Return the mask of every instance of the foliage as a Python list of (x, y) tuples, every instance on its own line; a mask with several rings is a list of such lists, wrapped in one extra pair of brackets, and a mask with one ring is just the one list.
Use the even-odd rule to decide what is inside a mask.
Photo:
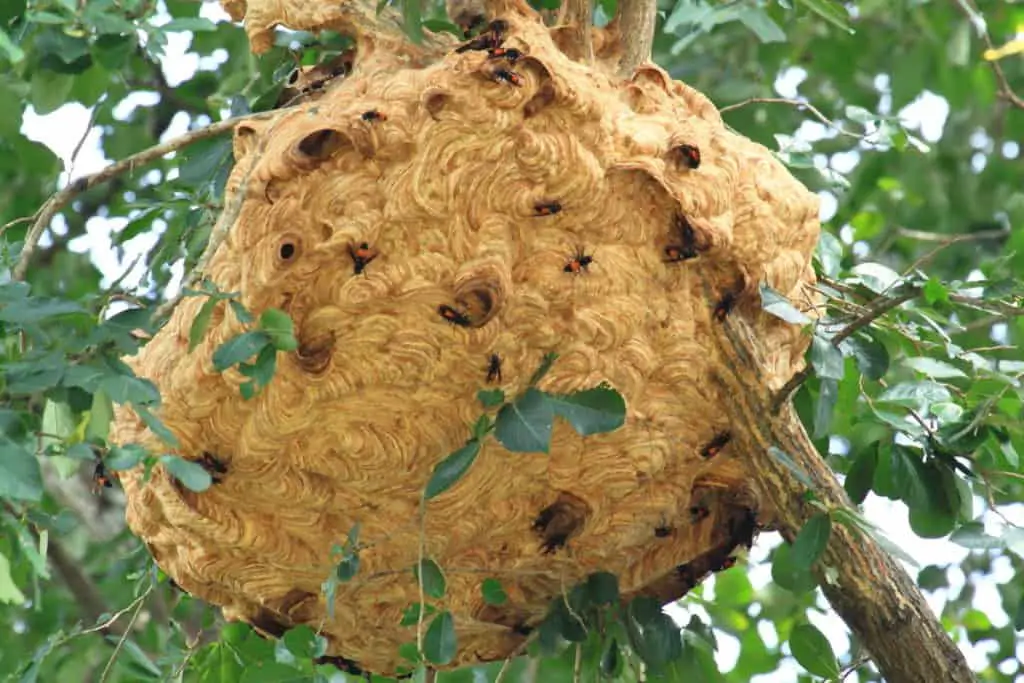
[[(961, 559), (937, 554), (916, 576), (922, 590), (943, 591), (942, 624), (976, 655), (979, 680), (1003, 682), (1024, 674), (1013, 655), (1024, 620), (1024, 532), (1000, 516), (1020, 522), (1024, 491), (1021, 360), (1024, 247), (1024, 195), (1020, 159), (1024, 115), (995, 76), (995, 64), (1018, 94), (1024, 89), (1024, 60), (1010, 56), (989, 64), (976, 19), (982, 15), (996, 57), (1024, 23), (1020, 6), (990, 0), (954, 2), (658, 0), (660, 15), (655, 61), (723, 106), (728, 125), (767, 146), (824, 200), (827, 222), (815, 259), (824, 299), (821, 319), (813, 323), (776, 292), (762, 290), (764, 309), (812, 334), (808, 373), (794, 398), (801, 417), (856, 504), (890, 500), (920, 538), (946, 538), (969, 551)], [(54, 220), (24, 282), (0, 282), (0, 620), (7, 635), (0, 672), (20, 680), (356, 680), (317, 660), (327, 643), (306, 626), (271, 642), (242, 624), (225, 624), (211, 609), (172, 587), (120, 521), (116, 488), (90, 500), (80, 492), (106, 471), (163, 467), (195, 492), (211, 486), (211, 473), (197, 462), (105, 442), (115, 406), (129, 406), (172, 451), (176, 439), (159, 419), (160, 394), (119, 359), (138, 350), (159, 324), (155, 311), (180, 272), (194, 266), (211, 232), (231, 160), (227, 135), (201, 142), (84, 191)], [(76, 177), (94, 143), (107, 159), (122, 160), (184, 129), (273, 106), (290, 69), (335, 55), (348, 45), (340, 36), (281, 32), (275, 49), (253, 58), (242, 30), (195, 1), (13, 0), (0, 8), (0, 137), (0, 262), (9, 269), (19, 260), (32, 216), (54, 191)], [(814, 513), (790, 546), (761, 535), (748, 572), (738, 566), (691, 592), (671, 614), (690, 617), (682, 630), (650, 599), (620, 604), (616, 577), (598, 573), (554, 601), (522, 657), (439, 675), (438, 681), (518, 680), (638, 680), (641, 662), (648, 680), (745, 681), (764, 673), (832, 679), (854, 669), (861, 680), (879, 680), (857, 651), (824, 637), (820, 594), (809, 569), (827, 562), (824, 547), (837, 524), (876, 536), (903, 559), (919, 560), (854, 511), (822, 509), (808, 480), (804, 498)], [(490, 434), (511, 451), (547, 451), (556, 415), (587, 436), (622, 425), (623, 399), (607, 385), (559, 396), (538, 389), (553, 355), (519, 396), (481, 390), (481, 415), (464, 446), (440, 459), (424, 491), (424, 505), (454, 486), (470, 486), (472, 466)], [(228, 306), (242, 331), (212, 349), (217, 370), (242, 373), (247, 398), (272, 382), (277, 354), (296, 348), (291, 322), (281, 311), (247, 311), (235, 294), (203, 284), (183, 294), (205, 298), (190, 333), (190, 349), (199, 346), (217, 306)], [(421, 635), (402, 650), (412, 671), (451, 660), (456, 645), (454, 616), (444, 607), (449, 570), (425, 556), (411, 569), (425, 596), (401, 621)], [(77, 134), (61, 157), (25, 133), (40, 129), (37, 116), (71, 111), (85, 106)], [(337, 544), (323, 590), (331, 604), (337, 585), (359, 574), (359, 526)], [(434, 1), (401, 3), (406, 29), (415, 40), (426, 30), (457, 31)], [(497, 578), (480, 576), (482, 601), (499, 605), (509, 598)], [(595, 21), (604, 25), (615, 13), (615, 0), (595, 4)], [(180, 79), (182, 55), (199, 65)], [(770, 567), (772, 582), (751, 582)], [(110, 230), (110, 250), (95, 234)], [(772, 455), (794, 468), (784, 451)]]

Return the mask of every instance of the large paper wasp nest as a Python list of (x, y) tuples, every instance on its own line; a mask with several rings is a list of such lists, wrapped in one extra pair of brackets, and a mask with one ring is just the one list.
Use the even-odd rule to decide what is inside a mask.
[[(447, 51), (427, 66), (401, 66), (406, 57), (361, 47), (350, 74), (319, 97), (269, 119), (239, 126), (225, 207), (242, 200), (240, 215), (205, 273), (222, 292), (235, 291), (254, 314), (276, 306), (292, 316), (300, 347), (279, 355), (276, 376), (258, 396), (243, 401), (238, 370), (217, 373), (210, 360), (215, 349), (246, 329), (225, 303), (217, 307), (203, 342), (189, 354), (187, 336), (204, 298), (186, 297), (169, 322), (130, 363), (161, 388), (160, 418), (175, 432), (185, 459), (217, 458), (227, 468), (219, 483), (201, 494), (188, 491), (160, 467), (144, 482), (141, 470), (124, 473), (129, 523), (165, 571), (184, 589), (271, 634), (301, 623), (322, 629), (332, 652), (378, 672), (395, 671), (400, 643), (415, 640), (415, 628), (399, 626), (403, 611), (420, 600), (413, 568), (422, 551), (445, 571), (449, 590), (438, 606), (454, 613), (460, 647), (454, 664), (505, 657), (517, 650), (552, 598), (596, 570), (618, 574), (624, 594), (677, 598), (751, 536), (755, 512), (742, 459), (726, 442), (730, 426), (711, 375), (716, 359), (710, 337), (718, 316), (747, 316), (772, 353), (763, 380), (777, 389), (799, 368), (806, 342), (797, 329), (759, 311), (756, 292), (760, 282), (806, 303), (818, 230), (817, 200), (762, 147), (728, 130), (707, 98), (649, 65), (625, 81), (570, 59), (554, 45), (548, 30), (524, 6), (505, 15), (500, 50)], [(437, 463), (464, 443), (482, 410), (478, 389), (500, 385), (510, 397), (521, 391), (548, 352), (560, 354), (539, 388), (563, 393), (608, 383), (626, 398), (626, 425), (613, 432), (581, 438), (565, 422), (556, 422), (549, 455), (510, 453), (490, 438), (467, 475), (419, 512), (423, 489)], [(359, 523), (362, 561), (355, 579), (339, 585), (331, 619), (321, 587), (332, 570), (330, 551)], [(120, 411), (114, 440), (161, 447), (134, 412)], [(483, 603), (480, 583), (499, 578), (510, 599), (501, 607)], [(293, 13), (259, 21), (303, 25)]]

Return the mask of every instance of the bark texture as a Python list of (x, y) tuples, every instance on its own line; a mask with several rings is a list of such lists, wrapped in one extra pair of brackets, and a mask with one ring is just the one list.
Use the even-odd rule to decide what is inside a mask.
[[(963, 655), (939, 623), (917, 586), (900, 565), (868, 536), (839, 524), (833, 524), (828, 547), (816, 566), (816, 576), (828, 601), (871, 655), (885, 679), (891, 683), (968, 683), (976, 680)], [(732, 420), (734, 438), (738, 439), (755, 485), (776, 513), (775, 521), (785, 539), (791, 543), (801, 526), (818, 511), (803, 500), (802, 492), (807, 489), (794, 472), (768, 449), (778, 447), (811, 479), (817, 499), (830, 509), (852, 506), (833, 473), (813, 445), (791, 403), (787, 401), (777, 414), (773, 414), (774, 397), (761, 370), (766, 351), (765, 345), (741, 319), (729, 320), (715, 337), (720, 358), (716, 374)], [(825, 567), (838, 571), (834, 583), (826, 580)]]

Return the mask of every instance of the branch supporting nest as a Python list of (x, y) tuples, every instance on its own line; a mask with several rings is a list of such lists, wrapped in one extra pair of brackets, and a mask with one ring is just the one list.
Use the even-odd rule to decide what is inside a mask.
[[(839, 524), (834, 524), (825, 553), (815, 567), (815, 574), (829, 602), (871, 654), (885, 679), (893, 681), (971, 683), (976, 680), (964, 657), (946, 633), (910, 577), (873, 539)], [(745, 454), (752, 479), (775, 512), (783, 537), (790, 543), (816, 509), (796, 493), (807, 488), (798, 475), (771, 452), (772, 447), (782, 450), (811, 481), (817, 501), (830, 510), (852, 507), (850, 502), (831, 471), (815, 449), (792, 405), (787, 403), (777, 415), (773, 410), (773, 396), (760, 373), (762, 354), (748, 325), (731, 316), (714, 336), (718, 358), (715, 377), (733, 424), (733, 437)], [(831, 580), (826, 570), (836, 572)]]
[(618, 27), (623, 49), (623, 55), (619, 65), (619, 75), (624, 78), (629, 77), (638, 66), (650, 60), (657, 16), (657, 5), (655, 0), (620, 0), (619, 13), (617, 17)]

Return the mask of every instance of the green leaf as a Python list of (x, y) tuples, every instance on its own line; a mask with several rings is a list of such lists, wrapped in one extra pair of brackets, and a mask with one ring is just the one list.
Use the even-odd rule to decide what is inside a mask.
[(1024, 597), (1023, 595), (1018, 603), (1014, 619), (1014, 627), (1016, 631), (1020, 631), (1024, 630)]
[(841, 346), (848, 348), (853, 355), (859, 370), (867, 379), (874, 380), (882, 379), (888, 371), (890, 360), (887, 348), (875, 338), (866, 333), (856, 335), (845, 340)]
[(80, 442), (72, 445), (64, 453), (66, 458), (80, 462), (91, 462), (95, 461), (96, 456), (92, 449), (88, 444)]
[(828, 340), (816, 334), (812, 337), (811, 360), (812, 364), (818, 377), (831, 379), (839, 381), (843, 379), (845, 372), (843, 353)]
[[(863, 125), (872, 124), (879, 119), (878, 115), (862, 107), (853, 105), (850, 105), (845, 108), (845, 116), (852, 121)], [(870, 237), (875, 235), (860, 235), (860, 237)]]
[(99, 382), (99, 389), (105, 393), (113, 402), (120, 404), (131, 403), (136, 407), (159, 403), (160, 398), (158, 389), (151, 381), (144, 379), (121, 374), (108, 375)]
[(833, 0), (797, 0), (802, 4), (815, 13), (836, 27), (850, 34), (854, 33), (853, 29), (848, 25), (848, 16), (844, 7)]
[[(240, 363), (238, 369), (241, 374), (252, 379), (253, 390), (267, 386), (272, 379), (276, 370), (277, 350), (274, 346), (268, 344), (262, 348), (252, 364)], [(246, 396), (243, 390), (243, 395), (247, 400), (252, 396)]]
[[(406, 627), (418, 624), (420, 617), (421, 607), (421, 603), (415, 603), (404, 609), (402, 618), (400, 622), (400, 626)], [(422, 605), (423, 609), (424, 618), (428, 618), (437, 612), (437, 608), (429, 604)]]
[(834, 679), (838, 677), (840, 669), (834, 653), (827, 639), (816, 627), (809, 623), (803, 623), (796, 626), (791, 634), (789, 644), (794, 657), (808, 672), (827, 679)]
[(156, 436), (166, 444), (172, 448), (179, 448), (179, 443), (177, 437), (163, 423), (157, 416), (150, 412), (147, 408), (139, 406), (135, 406), (135, 412), (151, 431)]
[(432, 663), (442, 665), (447, 664), (454, 659), (457, 648), (456, 634), (453, 615), (446, 610), (434, 617), (429, 626), (423, 638), (423, 654)]
[(555, 361), (558, 357), (558, 354), (554, 352), (548, 352), (544, 356), (540, 365), (530, 379), (529, 386), (535, 386), (549, 371)]
[(214, 311), (218, 303), (218, 299), (210, 298), (204, 302), (197, 314), (190, 328), (188, 352), (191, 353), (202, 340), (209, 326)]
[(317, 651), (319, 649), (317, 641), (318, 637), (312, 628), (306, 625), (300, 625), (287, 631), (283, 637), (283, 642), (288, 651), (298, 659), (311, 659), (318, 656)]
[(33, 502), (40, 502), (44, 490), (39, 463), (36, 457), (21, 446), (0, 435), (0, 498)]
[(131, 469), (137, 466), (146, 455), (146, 451), (140, 446), (133, 444), (122, 446), (112, 446), (104, 460), (104, 464), (108, 469), (121, 471)]
[(360, 558), (357, 552), (342, 558), (336, 566), (335, 574), (339, 582), (348, 582), (357, 575), (360, 564)]
[(808, 325), (813, 321), (793, 305), (786, 296), (764, 284), (760, 285), (760, 293), (763, 310), (768, 313), (786, 322), (799, 325)]
[(549, 452), (554, 412), (549, 396), (531, 386), (525, 393), (514, 402), (505, 404), (499, 411), (496, 419), (495, 436), (506, 449), (512, 452)]
[(26, 601), (26, 596), (22, 593), (14, 582), (10, 569), (10, 563), (6, 555), (0, 552), (0, 603), (23, 605)]
[(0, 28), (0, 55), (4, 55), (12, 65), (16, 66), (25, 59), (25, 53), (18, 45), (13, 42), (7, 32)]
[(809, 519), (799, 531), (792, 545), (791, 560), (798, 569), (804, 569), (809, 571), (824, 551), (827, 545), (831, 530), (831, 520), (827, 514), (819, 513)]
[(740, 13), (739, 18), (742, 23), (755, 34), (761, 43), (785, 42), (786, 36), (783, 31), (761, 7), (751, 5), (747, 7)]
[(857, 456), (847, 473), (844, 483), (844, 488), (854, 503), (861, 504), (865, 499), (872, 486), (878, 457), (878, 447), (877, 442)]
[(241, 676), (240, 683), (298, 683), (311, 679), (293, 666), (273, 661), (253, 661), (247, 664)]
[(298, 342), (294, 335), (293, 322), (288, 314), (281, 310), (272, 308), (265, 311), (259, 317), (259, 327), (269, 335), (271, 342), (277, 350), (288, 352), (293, 351), (298, 348)]
[(910, 509), (909, 521), (912, 531), (925, 538), (938, 538), (948, 535), (955, 528), (960, 506), (959, 494), (953, 482), (947, 479), (955, 476), (941, 465), (934, 462), (920, 464), (916, 469), (917, 476), (913, 478), (916, 492), (912, 499), (906, 501)]
[(481, 592), (485, 603), (493, 605), (501, 605), (507, 602), (508, 597), (499, 580), (494, 578), (488, 578), (483, 581), (481, 585)]
[(27, 298), (0, 306), (0, 321), (10, 323), (14, 325), (23, 325), (37, 323), (47, 319), (64, 315), (87, 313), (78, 303), (57, 299), (51, 299)]
[(602, 384), (596, 388), (580, 391), (567, 395), (546, 395), (554, 413), (568, 420), (575, 431), (582, 436), (613, 431), (624, 424), (626, 407), (624, 399), (617, 391), (606, 384)]
[(192, 33), (196, 32), (217, 31), (217, 25), (209, 19), (200, 17), (187, 17), (183, 18), (176, 18), (159, 27), (163, 32), (188, 32)]
[(43, 69), (35, 69), (30, 82), (31, 89), (30, 100), (37, 114), (44, 116), (56, 110), (66, 102), (74, 81), (74, 75), (58, 73)]
[(590, 575), (587, 580), (587, 590), (590, 598), (593, 603), (599, 605), (609, 605), (619, 602), (619, 584), (618, 579), (615, 575), (608, 572), (597, 572)]
[(253, 319), (252, 315), (248, 311), (236, 298), (229, 298), (229, 305), (239, 322), (245, 325), (252, 323)]
[(249, 331), (233, 337), (217, 348), (212, 358), (215, 369), (220, 372), (249, 359), (271, 342), (270, 336), (265, 331)]
[(477, 393), (477, 397), (481, 404), (486, 408), (491, 408), (501, 405), (505, 400), (505, 394), (503, 390), (499, 389), (494, 389), (490, 390), (479, 390)]
[(798, 480), (809, 488), (813, 489), (814, 485), (808, 476), (792, 459), (787, 453), (773, 446), (768, 449), (769, 454), (781, 464), (791, 471)]
[(967, 377), (966, 373), (952, 365), (932, 358), (922, 357), (908, 358), (904, 360), (904, 365), (933, 379), (958, 379)]
[(422, 10), (422, 6), (420, 0), (402, 0), (402, 10), (404, 21), (405, 32), (413, 43), (418, 45), (423, 43)]
[(634, 599), (627, 609), (627, 633), (634, 650), (646, 665), (657, 671), (672, 661), (678, 659), (682, 653), (682, 644), (680, 628), (671, 617), (666, 614), (655, 604), (656, 611), (651, 609), (651, 604)]
[(973, 550), (989, 550), (1000, 549), (1004, 547), (1004, 543), (1002, 539), (987, 534), (984, 530), (984, 525), (979, 522), (971, 522), (962, 525), (954, 531), (949, 540), (965, 548)]
[(776, 548), (773, 558), (771, 570), (772, 580), (782, 588), (799, 595), (812, 591), (816, 585), (816, 581), (809, 570), (796, 564), (793, 560), (792, 553), (792, 546), (784, 544)]
[(815, 408), (814, 425), (814, 438), (823, 438), (830, 433), (836, 405), (839, 398), (839, 385), (836, 380), (824, 378), (819, 381), (819, 391)]
[(436, 465), (426, 487), (424, 494), (425, 499), (429, 500), (446, 491), (465, 475), (474, 462), (480, 451), (481, 446), (480, 441), (474, 438), (468, 442), (461, 448), (450, 454)]
[(203, 492), (210, 488), (212, 481), (211, 475), (198, 463), (186, 460), (178, 456), (168, 454), (160, 457), (160, 461), (170, 473), (188, 489), (195, 492)]
[(443, 573), (440, 568), (432, 559), (424, 558), (421, 562), (414, 566), (413, 568), (417, 581), (422, 583), (423, 590), (426, 595), (433, 598), (440, 599), (444, 597), (446, 588), (446, 581)]

